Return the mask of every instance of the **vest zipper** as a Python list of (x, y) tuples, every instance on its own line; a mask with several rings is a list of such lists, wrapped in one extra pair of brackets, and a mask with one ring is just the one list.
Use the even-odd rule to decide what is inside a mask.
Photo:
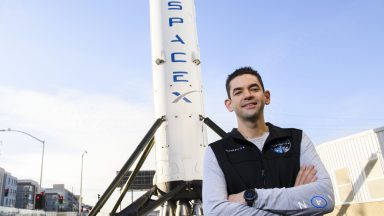
[(265, 170), (264, 165), (263, 154), (263, 150), (266, 144), (265, 142), (263, 148), (261, 151), (259, 149), (261, 160), (261, 172), (263, 184), (264, 187), (262, 188), (266, 188), (266, 183)]
[(265, 171), (263, 167), (262, 170), (262, 176), (264, 188), (266, 187), (265, 176)]
[[(262, 188), (266, 188), (266, 182), (265, 171), (263, 157), (263, 149), (261, 151), (259, 149), (261, 160), (261, 172), (263, 184), (264, 187)], [(265, 142), (263, 147), (264, 149), (265, 144), (266, 145)]]

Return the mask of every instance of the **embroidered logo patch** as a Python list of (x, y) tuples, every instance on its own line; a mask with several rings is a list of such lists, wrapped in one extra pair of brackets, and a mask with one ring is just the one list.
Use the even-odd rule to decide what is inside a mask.
[(289, 151), (291, 147), (291, 143), (289, 139), (285, 139), (280, 141), (275, 144), (273, 144), (271, 145), (271, 149), (275, 152), (279, 154), (283, 154)]
[(327, 202), (326, 199), (321, 196), (314, 196), (311, 200), (311, 204), (316, 208), (323, 208), (327, 206)]

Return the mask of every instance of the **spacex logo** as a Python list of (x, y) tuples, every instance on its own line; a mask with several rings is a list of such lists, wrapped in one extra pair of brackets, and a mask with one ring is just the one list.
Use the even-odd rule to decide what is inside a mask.
[(183, 94), (182, 94), (178, 92), (172, 92), (173, 95), (177, 96), (175, 100), (171, 103), (176, 103), (180, 101), (181, 100), (182, 100), (188, 103), (193, 103), (185, 96), (194, 92), (200, 92), (196, 90), (192, 90), (194, 91), (189, 91)]

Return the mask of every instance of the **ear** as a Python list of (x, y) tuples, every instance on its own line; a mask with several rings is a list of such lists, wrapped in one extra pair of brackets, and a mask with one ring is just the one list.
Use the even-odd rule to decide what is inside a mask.
[(270, 96), (271, 97), (270, 91), (266, 90), (264, 93), (265, 100), (265, 104), (268, 105), (270, 104), (270, 98), (271, 100)]
[(231, 100), (230, 99), (226, 99), (224, 102), (226, 107), (229, 112), (232, 112), (233, 110), (232, 106), (231, 105)]

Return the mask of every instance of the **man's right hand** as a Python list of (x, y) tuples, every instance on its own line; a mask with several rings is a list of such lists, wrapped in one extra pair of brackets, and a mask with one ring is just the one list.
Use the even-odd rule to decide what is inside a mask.
[(315, 182), (317, 179), (316, 175), (317, 171), (312, 164), (308, 166), (302, 166), (300, 169), (296, 178), (295, 185), (293, 186), (297, 186), (304, 185), (310, 183)]

